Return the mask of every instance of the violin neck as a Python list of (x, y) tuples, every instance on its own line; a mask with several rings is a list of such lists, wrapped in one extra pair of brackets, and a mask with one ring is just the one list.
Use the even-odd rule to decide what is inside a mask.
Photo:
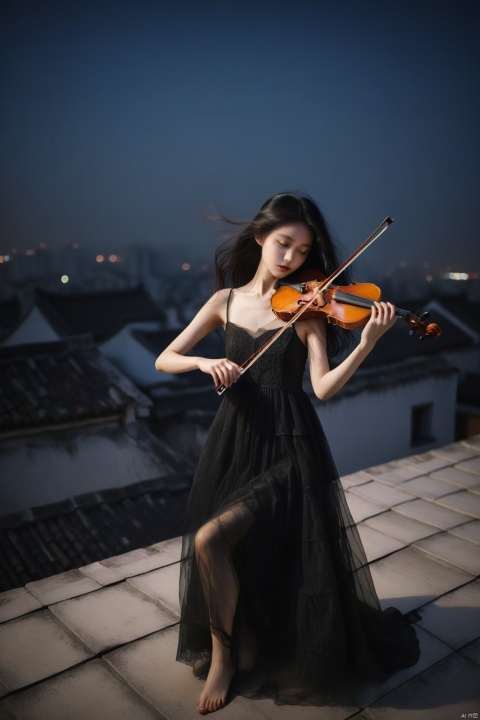
[[(336, 289), (333, 294), (332, 299), (337, 302), (344, 303), (363, 308), (371, 308), (375, 304), (373, 300), (349, 293), (344, 292), (338, 289)], [(400, 308), (396, 308), (395, 315), (404, 318), (411, 313)]]

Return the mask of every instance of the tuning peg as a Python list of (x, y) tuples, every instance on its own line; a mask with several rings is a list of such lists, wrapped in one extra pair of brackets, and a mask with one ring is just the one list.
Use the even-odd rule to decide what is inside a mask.
[(426, 311), (422, 313), (420, 317), (421, 317), (421, 320), (426, 320), (430, 315), (431, 314), (427, 311)]

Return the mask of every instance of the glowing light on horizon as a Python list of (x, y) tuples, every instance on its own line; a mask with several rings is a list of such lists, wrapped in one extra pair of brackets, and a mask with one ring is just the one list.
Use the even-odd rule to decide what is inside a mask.
[(118, 259), (117, 255), (113, 254), (112, 253), (109, 257), (109, 261), (113, 263), (117, 262)]
[(478, 273), (456, 272), (448, 272), (443, 275), (444, 279), (448, 279), (456, 281), (465, 281), (471, 279), (475, 279), (478, 277)]
[(69, 277), (66, 275), (62, 275), (61, 280), (62, 283), (65, 284), (69, 282)]
[(103, 255), (100, 254), (96, 256), (96, 261), (97, 263), (101, 263), (104, 262), (104, 258), (105, 259)]
[(36, 251), (33, 249), (29, 249), (25, 251), (25, 255), (27, 256), (31, 256), (35, 255)]
[(191, 267), (189, 263), (183, 263), (181, 267), (182, 270), (186, 271), (190, 270)]

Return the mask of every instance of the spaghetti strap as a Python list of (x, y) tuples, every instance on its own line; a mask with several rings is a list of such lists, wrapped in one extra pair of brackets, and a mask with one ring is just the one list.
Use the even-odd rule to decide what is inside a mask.
[(229, 319), (229, 310), (234, 288), (231, 288), (229, 294), (227, 302), (226, 313), (226, 320), (228, 323)]

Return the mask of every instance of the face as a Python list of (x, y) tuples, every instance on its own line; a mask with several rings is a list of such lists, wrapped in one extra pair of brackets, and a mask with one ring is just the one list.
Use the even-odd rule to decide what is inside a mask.
[(312, 245), (312, 233), (303, 223), (293, 223), (275, 229), (263, 238), (256, 238), (257, 243), (262, 246), (262, 262), (273, 276), (280, 279), (285, 277), (299, 268), (305, 261)]

